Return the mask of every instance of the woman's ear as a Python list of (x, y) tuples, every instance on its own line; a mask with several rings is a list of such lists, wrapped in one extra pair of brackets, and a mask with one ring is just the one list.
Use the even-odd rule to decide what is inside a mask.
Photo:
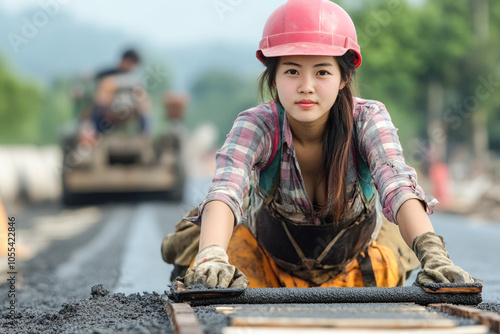
[(339, 88), (339, 90), (341, 90), (350, 82), (352, 75), (352, 73), (350, 73), (347, 79), (341, 82)]
[(348, 80), (344, 81), (341, 82), (339, 87), (339, 91), (343, 89), (344, 89), (348, 82), (349, 82), (350, 78)]

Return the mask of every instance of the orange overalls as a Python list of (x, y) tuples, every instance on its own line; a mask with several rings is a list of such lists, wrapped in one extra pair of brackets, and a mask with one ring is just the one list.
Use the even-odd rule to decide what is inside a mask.
[[(227, 252), (229, 259), (229, 263), (240, 269), (250, 281), (249, 288), (260, 287), (313, 287), (317, 286), (326, 287), (364, 287), (366, 285), (363, 279), (363, 272), (360, 266), (358, 258), (351, 261), (339, 275), (326, 281), (322, 284), (318, 285), (294, 275), (277, 266), (275, 262), (259, 244), (248, 228), (244, 224), (239, 224), (235, 229), (231, 238)], [(359, 255), (362, 262), (365, 258), (365, 254), (368, 253), (376, 283), (376, 286), (387, 287), (397, 286), (401, 279), (398, 273), (398, 261), (392, 250), (385, 246), (379, 245), (374, 241), (365, 252)]]

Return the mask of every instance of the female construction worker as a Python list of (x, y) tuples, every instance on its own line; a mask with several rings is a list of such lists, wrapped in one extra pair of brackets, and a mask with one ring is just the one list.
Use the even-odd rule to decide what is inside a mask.
[[(216, 156), (217, 166), (211, 189), (196, 214), (185, 219), (201, 225), (199, 251), (183, 279), (186, 286), (201, 283), (207, 286), (233, 287), (394, 286), (402, 283), (401, 255), (389, 247), (377, 242), (384, 216), (399, 227), (400, 234), (390, 238), (401, 237), (417, 256), (422, 268), (417, 277), (417, 283), (443, 282), (470, 283), (475, 281), (468, 273), (453, 264), (444, 246), (444, 239), (436, 234), (428, 217), (437, 201), (418, 185), (415, 170), (405, 164), (401, 146), (389, 114), (382, 103), (353, 97), (351, 87), (355, 69), (360, 66), (362, 60), (353, 21), (341, 7), (327, 0), (289, 0), (272, 13), (265, 26), (257, 57), (266, 67), (261, 79), (261, 92), (267, 89), (273, 98), (272, 102), (261, 104), (239, 114), (225, 143)], [(382, 208), (381, 213), (376, 206), (377, 192)], [(244, 201), (248, 196), (249, 204), (245, 211)]]

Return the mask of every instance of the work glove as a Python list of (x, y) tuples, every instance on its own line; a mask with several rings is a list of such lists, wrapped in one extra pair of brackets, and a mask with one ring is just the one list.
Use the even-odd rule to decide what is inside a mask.
[(202, 284), (206, 287), (239, 288), (246, 288), (250, 282), (240, 270), (234, 266), (229, 264), (228, 260), (228, 256), (222, 247), (217, 245), (211, 245), (202, 249), (195, 258), (193, 267), (188, 270), (184, 279), (184, 284), (188, 287), (197, 284)]
[(421, 264), (421, 271), (417, 274), (416, 283), (420, 285), (427, 283), (478, 283), (483, 281), (474, 278), (461, 268), (453, 264), (445, 247), (444, 238), (432, 232), (428, 232), (416, 237), (413, 242), (413, 250), (415, 253)]

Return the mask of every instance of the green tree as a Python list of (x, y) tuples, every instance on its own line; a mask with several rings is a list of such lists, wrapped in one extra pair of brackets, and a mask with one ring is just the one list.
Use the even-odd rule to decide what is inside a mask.
[[(500, 6), (498, 2), (485, 0), (456, 1), (450, 0), (429, 0), (419, 3), (407, 1), (377, 0), (360, 0), (359, 6), (348, 8), (358, 30), (358, 38), (364, 58), (358, 77), (362, 97), (380, 100), (386, 104), (396, 126), (400, 128), (399, 134), (404, 148), (412, 152), (424, 149), (421, 144), (415, 144), (415, 137), (425, 138), (432, 145), (438, 148), (437, 158), (444, 159), (450, 148), (449, 142), (464, 143), (471, 147), (477, 141), (478, 125), (470, 120), (477, 118), (491, 127), (499, 126), (498, 93), (477, 95), (477, 89), (491, 76), (498, 75), (499, 54), (498, 49), (500, 25)], [(468, 106), (469, 101), (474, 101), (474, 105)]]
[(42, 95), (40, 88), (16, 77), (8, 68), (4, 59), (0, 58), (0, 143), (6, 144), (21, 143), (32, 143), (37, 141), (37, 115), (42, 99)]
[(399, 135), (404, 146), (407, 146), (410, 139), (420, 134), (422, 128), (425, 122), (424, 113), (421, 104), (421, 88), (417, 79), (417, 74), (423, 72), (422, 63), (417, 52), (422, 41), (421, 34), (417, 28), (419, 17), (415, 13), (415, 9), (402, 0), (398, 7), (392, 8), (390, 0), (383, 0), (373, 1), (363, 0), (361, 4), (357, 9), (350, 13), (357, 28), (363, 59), (363, 63), (358, 74), (358, 82), (361, 96), (365, 98), (380, 100), (386, 105), (396, 126), (400, 129)]
[(232, 74), (216, 70), (209, 70), (201, 75), (194, 83), (190, 90), (192, 97), (192, 104), (187, 119), (188, 125), (192, 127), (207, 122), (211, 122), (217, 126), (221, 135), (218, 144), (222, 145), (225, 139), (225, 136), (230, 130), (234, 121), (239, 113), (256, 105), (257, 101), (257, 80), (253, 78), (246, 80)]
[(43, 96), (43, 101), (41, 105), (40, 111), (37, 115), (38, 122), (38, 127), (37, 132), (40, 144), (55, 144), (59, 142), (61, 127), (64, 123), (71, 121), (74, 117), (72, 107), (72, 103), (69, 92), (70, 80), (65, 78), (60, 78), (55, 80), (52, 84), (45, 89)]

